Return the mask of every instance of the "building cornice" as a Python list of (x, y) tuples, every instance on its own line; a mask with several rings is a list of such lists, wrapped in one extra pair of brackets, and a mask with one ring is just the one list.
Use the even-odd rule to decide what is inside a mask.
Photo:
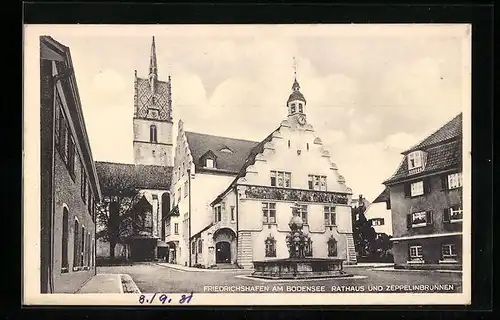
[(412, 236), (396, 237), (390, 239), (391, 241), (408, 240), (418, 239), (435, 238), (444, 237), (455, 236), (459, 236), (463, 234), (462, 232), (455, 232), (451, 233), (446, 233), (430, 234), (416, 235)]

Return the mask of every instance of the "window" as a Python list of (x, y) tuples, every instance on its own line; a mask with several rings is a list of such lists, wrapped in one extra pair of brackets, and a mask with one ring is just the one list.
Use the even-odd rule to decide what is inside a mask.
[(448, 189), (454, 189), (462, 187), (463, 182), (462, 178), (462, 174), (461, 172), (459, 173), (455, 173), (448, 175)]
[(413, 245), (409, 246), (409, 254), (410, 260), (416, 260), (420, 261), (423, 260), (423, 253), (422, 246), (420, 245)]
[(327, 243), (328, 247), (328, 255), (329, 257), (333, 257), (337, 256), (338, 252), (337, 245), (337, 240), (332, 236), (328, 241)]
[(64, 206), (63, 211), (62, 242), (62, 252), (61, 267), (61, 271), (64, 272), (68, 272), (69, 268), (68, 257), (68, 246), (69, 236), (68, 238), (69, 230), (69, 215), (68, 211), (66, 207), (65, 208)]
[(276, 240), (270, 235), (265, 241), (265, 257), (276, 257)]
[(384, 225), (384, 219), (382, 218), (375, 218), (371, 220), (371, 225), (374, 226), (380, 226)]
[(188, 195), (189, 190), (188, 187), (188, 181), (185, 181), (184, 184), (184, 197), (187, 197)]
[(177, 234), (175, 235), (179, 234), (179, 228), (178, 223), (174, 223), (174, 234)]
[(408, 155), (408, 169), (411, 170), (413, 169), (422, 167), (422, 152), (420, 151), (416, 151), (411, 153)]
[(303, 104), (301, 103), (299, 103), (299, 113), (303, 113)]
[(217, 222), (221, 221), (222, 215), (222, 209), (221, 205), (219, 205), (215, 207), (214, 208), (215, 222)]
[(231, 221), (234, 221), (235, 219), (235, 207), (233, 206), (231, 206)]
[(457, 256), (457, 253), (455, 244), (443, 244), (442, 247), (442, 259), (445, 260), (456, 260)]
[(198, 241), (198, 253), (200, 254), (202, 253), (203, 245), (203, 241), (204, 240), (200, 239)]
[(424, 190), (423, 181), (419, 181), (417, 182), (411, 183), (410, 188), (411, 188), (410, 193), (412, 197), (419, 196), (424, 194)]
[(310, 190), (314, 190), (325, 191), (327, 190), (326, 176), (314, 175), (308, 175), (308, 187)]
[(213, 159), (206, 159), (206, 165), (204, 165), (208, 168), (212, 168), (214, 167), (214, 163)]
[(56, 145), (59, 145), (60, 135), (60, 128), (61, 114), (62, 112), (61, 107), (61, 103), (60, 98), (58, 93), (56, 91), (55, 100), (55, 106), (54, 111), (55, 115), (54, 128), (55, 141)]
[(272, 224), (276, 223), (276, 203), (267, 202), (263, 202), (262, 204), (263, 218), (263, 223), (266, 224)]
[(195, 254), (196, 250), (196, 243), (194, 240), (191, 244), (191, 254)]
[(273, 186), (289, 188), (291, 187), (291, 173), (289, 172), (275, 171), (271, 171), (271, 186)]
[(415, 212), (408, 215), (407, 220), (408, 228), (422, 227), (425, 226), (432, 224), (432, 212), (428, 211), (423, 211), (419, 212)]
[(90, 243), (91, 245), (90, 238), (91, 240), (90, 233), (87, 234), (86, 245), (86, 266), (89, 267), (90, 267), (91, 261), (91, 248)]
[(449, 208), (444, 209), (443, 218), (444, 222), (451, 223), (457, 222), (461, 222), (463, 219), (463, 213), (461, 204), (456, 206), (453, 206)]
[(72, 136), (69, 136), (68, 139), (68, 152), (67, 165), (71, 176), (74, 177), (75, 154), (75, 144)]
[(85, 232), (85, 228), (86, 227), (82, 226), (81, 231), (81, 240), (80, 255), (80, 267), (82, 267), (84, 266), (85, 248), (85, 236), (86, 236)]
[(58, 141), (59, 143), (59, 150), (64, 158), (65, 158), (66, 150), (66, 141), (67, 127), (67, 123), (66, 118), (62, 109), (60, 109), (60, 114), (59, 121), (58, 126), (59, 124), (59, 131), (58, 129), (59, 137)]
[(73, 244), (74, 245), (73, 252), (73, 270), (78, 267), (79, 263), (79, 225), (78, 220), (75, 219), (74, 225), (74, 229)]
[(291, 112), (292, 114), (295, 113), (296, 109), (296, 107), (295, 103), (292, 103), (291, 106)]
[(288, 148), (292, 147), (291, 146), (291, 143), (289, 139), (287, 143), (288, 144)]
[(312, 257), (313, 255), (313, 244), (311, 239), (310, 238), (306, 241), (304, 249), (304, 253), (306, 257)]
[(178, 188), (177, 193), (177, 202), (178, 204), (181, 200), (181, 188)]
[(303, 223), (306, 224), (308, 223), (307, 205), (299, 205), (298, 212), (298, 214), (301, 218), (302, 216)]
[(81, 162), (81, 196), (85, 204), (86, 200), (86, 193), (87, 179), (85, 170), (83, 164), (83, 162)]
[(150, 142), (156, 143), (157, 141), (157, 129), (155, 125), (151, 125), (150, 128)]
[(88, 199), (87, 203), (89, 215), (90, 214), (92, 213), (93, 200), (92, 195), (90, 189), (90, 184), (88, 190)]
[(326, 226), (332, 226), (336, 225), (336, 216), (335, 207), (331, 206), (324, 206), (324, 221)]
[(309, 143), (306, 143), (306, 150), (309, 151)]

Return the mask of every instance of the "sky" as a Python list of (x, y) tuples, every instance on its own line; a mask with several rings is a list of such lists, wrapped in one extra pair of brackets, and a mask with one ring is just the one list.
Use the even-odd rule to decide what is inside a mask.
[(382, 182), (394, 173), (402, 159), (401, 152), (419, 142), (463, 110), (464, 83), (470, 75), (470, 68), (463, 61), (468, 55), (463, 44), (470, 34), (464, 25), (329, 25), (179, 26), (60, 26), (42, 26), (26, 30), (50, 36), (70, 48), (86, 126), (94, 159), (98, 161), (133, 163), (132, 132), (134, 70), (142, 77), (147, 77), (152, 36), (156, 39), (159, 80), (165, 80), (169, 74), (172, 80), (174, 131), (175, 140), (178, 120), (183, 119), (185, 130), (259, 141), (266, 137), (287, 115), (286, 103), (294, 78), (294, 56), (297, 63), (297, 78), (307, 102), (306, 110), (308, 122), (312, 124), (355, 196), (362, 194), (371, 202), (384, 188)]

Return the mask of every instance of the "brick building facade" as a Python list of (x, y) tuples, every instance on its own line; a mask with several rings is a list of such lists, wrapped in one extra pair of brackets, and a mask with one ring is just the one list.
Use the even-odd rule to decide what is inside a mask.
[(47, 36), (41, 36), (40, 44), (41, 103), (40, 107), (41, 129), (41, 293), (73, 293), (95, 274), (95, 204), (101, 197), (99, 184), (86, 130), (69, 48)]

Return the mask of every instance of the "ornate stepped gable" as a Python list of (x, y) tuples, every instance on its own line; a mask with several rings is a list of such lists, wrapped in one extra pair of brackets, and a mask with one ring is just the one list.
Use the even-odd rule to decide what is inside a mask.
[[(241, 185), (251, 187), (246, 195), (250, 198), (257, 198), (268, 199), (261, 197), (272, 196), (272, 199), (281, 200), (299, 201), (299, 199), (305, 199), (300, 201), (316, 202), (315, 199), (319, 202), (328, 202), (342, 204), (348, 204), (347, 194), (352, 192), (350, 188), (346, 186), (344, 177), (337, 173), (337, 181), (346, 188), (341, 192), (324, 192), (309, 190), (299, 190), (289, 189), (289, 191), (272, 191), (267, 189), (280, 190), (280, 188), (274, 188), (262, 186), (247, 186), (245, 178), (246, 174), (254, 169), (254, 165), (256, 161), (265, 161), (264, 150), (274, 144), (273, 139), (282, 139), (280, 132), (281, 127), (288, 127), (285, 119), (281, 125), (251, 150), (249, 155), (233, 181), (224, 192), (223, 192), (210, 204), (214, 205), (223, 198), (226, 193), (237, 185)], [(324, 149), (323, 156), (330, 160), (330, 169), (337, 171), (337, 165), (331, 161), (328, 151)]]

